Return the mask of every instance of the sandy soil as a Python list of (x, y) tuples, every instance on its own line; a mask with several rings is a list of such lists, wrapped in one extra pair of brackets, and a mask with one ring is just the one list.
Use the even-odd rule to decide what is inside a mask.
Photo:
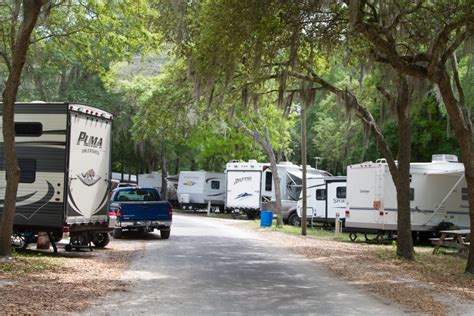
[(431, 255), (432, 248), (417, 249), (417, 259), (415, 263), (395, 258), (395, 247), (344, 242), (292, 235), (282, 233), (269, 230), (259, 230), (259, 235), (306, 257), (319, 264), (323, 264), (331, 271), (352, 283), (362, 287), (381, 297), (398, 303), (406, 308), (408, 312), (436, 315), (474, 315), (474, 278), (463, 274), (464, 260), (446, 255)]
[(89, 303), (112, 291), (125, 291), (126, 285), (120, 279), (122, 273), (128, 266), (132, 258), (143, 253), (144, 245), (136, 242), (132, 243), (111, 242), (107, 248), (102, 250), (96, 249), (92, 252), (83, 251), (66, 253), (61, 249), (57, 259), (61, 264), (45, 270), (48, 272), (19, 274), (14, 272), (0, 273), (0, 314), (65, 314), (75, 311), (79, 311), (88, 307)]

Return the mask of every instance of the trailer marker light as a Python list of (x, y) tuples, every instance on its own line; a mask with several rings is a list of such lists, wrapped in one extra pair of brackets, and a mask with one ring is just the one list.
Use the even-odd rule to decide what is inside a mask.
[(345, 217), (349, 217), (350, 215), (350, 211), (349, 210), (345, 210)]
[(384, 214), (383, 210), (382, 212), (381, 210), (379, 213), (380, 216), (383, 216)]

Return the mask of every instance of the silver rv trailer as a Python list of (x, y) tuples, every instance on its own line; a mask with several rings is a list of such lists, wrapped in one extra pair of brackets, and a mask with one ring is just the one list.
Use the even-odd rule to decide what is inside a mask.
[[(108, 210), (111, 173), (111, 136), (112, 114), (90, 106), (65, 103), (16, 103), (15, 110), (16, 151), (20, 170), (20, 181), (18, 189), (14, 222), (15, 234), (32, 236), (41, 231), (54, 235), (61, 236), (64, 228), (70, 231), (71, 242), (66, 249), (90, 246), (90, 241), (100, 247), (108, 243)], [(4, 197), (6, 186), (5, 162), (3, 152), (3, 136), (0, 134), (0, 195)], [(0, 215), (3, 211), (3, 200), (0, 204)]]

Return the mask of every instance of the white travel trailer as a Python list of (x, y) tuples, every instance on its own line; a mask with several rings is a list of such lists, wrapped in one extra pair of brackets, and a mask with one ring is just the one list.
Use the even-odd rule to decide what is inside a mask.
[(143, 187), (148, 187), (161, 188), (162, 184), (161, 173), (155, 171), (147, 174), (139, 174), (138, 177), (138, 186)]
[[(431, 163), (410, 163), (411, 191), (411, 220), (412, 230), (416, 232), (431, 232), (436, 231), (447, 223), (451, 223), (461, 228), (469, 228), (469, 209), (467, 187), (464, 175), (464, 165), (458, 162), (457, 157), (453, 155), (434, 155)], [(349, 231), (372, 232), (393, 232), (397, 230), (397, 197), (395, 188), (387, 163), (382, 159), (375, 162), (365, 162), (347, 167), (347, 205), (345, 213), (345, 226)]]
[(178, 203), (182, 209), (203, 209), (207, 207), (210, 201), (212, 207), (218, 207), (222, 211), (224, 207), (225, 185), (225, 175), (222, 173), (218, 173), (203, 171), (182, 171), (179, 175), (177, 194), (178, 196)]
[[(48, 232), (51, 240), (60, 237), (65, 226), (69, 228), (71, 241), (67, 248), (77, 248), (87, 245), (92, 241), (97, 246), (105, 246), (108, 242), (108, 215), (109, 189), (111, 181), (111, 140), (112, 114), (90, 106), (65, 103), (47, 103), (19, 103), (15, 105), (16, 152), (20, 170), (20, 181), (18, 189), (14, 222), (15, 234), (32, 236), (41, 231)], [(3, 136), (0, 134), (0, 144), (2, 149), (0, 155), (0, 196), (4, 196), (6, 187), (6, 176), (3, 149)], [(0, 215), (3, 211), (3, 199), (0, 203)]]
[[(324, 176), (310, 175), (307, 180), (307, 218), (313, 221), (330, 224), (335, 224), (336, 214), (338, 212), (340, 220), (344, 221), (346, 205), (346, 177), (340, 176), (334, 176), (328, 177)], [(302, 210), (302, 192), (297, 205), (296, 213), (290, 214), (288, 222), (293, 225), (298, 226), (301, 224)]]
[[(255, 160), (249, 160), (249, 162), (229, 162), (226, 167), (226, 210), (234, 212), (243, 212), (247, 214), (248, 218), (253, 219), (258, 216), (262, 206), (262, 202), (268, 202), (275, 201), (275, 193), (271, 167), (269, 163), (259, 163)], [(283, 213), (286, 213), (290, 209), (295, 208), (301, 191), (302, 176), (301, 167), (290, 162), (281, 162), (277, 167), (280, 179), (280, 184)], [(307, 173), (310, 174), (321, 174), (330, 175), (324, 171), (319, 170), (309, 167)]]

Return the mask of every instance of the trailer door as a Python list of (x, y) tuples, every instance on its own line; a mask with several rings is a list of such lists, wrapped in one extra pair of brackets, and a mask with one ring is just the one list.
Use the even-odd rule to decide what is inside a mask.
[[(68, 176), (69, 176), (68, 197), (68, 216), (67, 220), (68, 224), (91, 223), (101, 223), (107, 221), (109, 194), (109, 187), (111, 172), (110, 168), (111, 162), (111, 115), (105, 117), (104, 112), (100, 112), (96, 109), (89, 107), (79, 106), (76, 111), (70, 111), (69, 163)], [(91, 115), (88, 113), (94, 113), (98, 115)]]

